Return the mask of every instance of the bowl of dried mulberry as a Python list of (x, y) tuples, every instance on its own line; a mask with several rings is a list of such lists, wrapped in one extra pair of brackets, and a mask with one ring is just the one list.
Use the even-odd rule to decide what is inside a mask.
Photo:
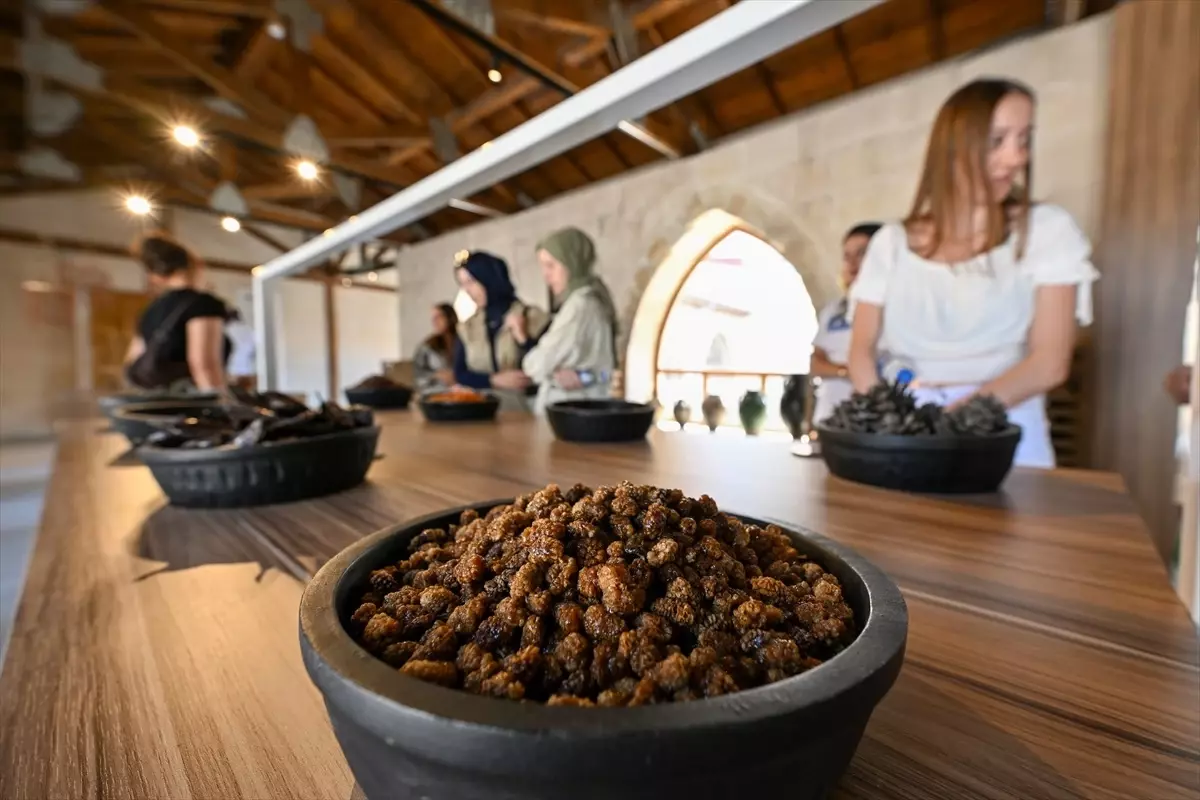
[(1022, 430), (1009, 421), (1005, 407), (992, 396), (977, 396), (949, 411), (936, 403), (919, 404), (907, 385), (881, 383), (864, 393), (856, 393), (838, 405), (831, 416), (816, 423), (821, 453), (831, 473), (843, 479), (885, 488), (922, 493), (984, 493), (996, 491), (1011, 470)]
[(692, 499), (681, 492), (625, 483), (611, 487), (549, 487), (518, 498), (447, 510), (368, 536), (327, 562), (306, 588), (300, 606), (300, 640), (306, 668), (320, 691), (352, 771), (368, 798), (427, 797), (442, 800), (663, 800), (757, 796), (815, 800), (832, 791), (856, 749), (869, 718), (898, 675), (906, 646), (907, 612), (898, 588), (879, 570), (856, 553), (817, 534), (722, 512), (709, 496)]

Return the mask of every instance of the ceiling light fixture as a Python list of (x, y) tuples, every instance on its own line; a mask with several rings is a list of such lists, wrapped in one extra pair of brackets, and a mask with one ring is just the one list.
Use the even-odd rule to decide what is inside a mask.
[(270, 38), (278, 41), (283, 40), (286, 36), (287, 31), (283, 23), (277, 20), (272, 20), (266, 24), (266, 32)]
[(131, 213), (138, 216), (144, 216), (150, 213), (152, 209), (150, 202), (144, 197), (140, 195), (130, 195), (125, 198), (124, 203), (126, 209)]
[(226, 216), (221, 219), (221, 227), (226, 231), (232, 233), (238, 232), (241, 228), (241, 223), (236, 217), (230, 216)]
[(367, 278), (369, 282), (378, 282), (378, 274), (373, 271), (367, 274)]
[(504, 77), (498, 68), (493, 67), (488, 70), (487, 75), (488, 79), (493, 83), (500, 83)]
[(314, 180), (318, 177), (319, 171), (317, 166), (313, 161), (305, 159), (296, 163), (295, 168), (299, 176), (303, 179), (309, 181)]
[(174, 139), (177, 143), (186, 148), (194, 148), (200, 143), (200, 139), (199, 135), (195, 129), (189, 126), (180, 124), (173, 127), (171, 132)]

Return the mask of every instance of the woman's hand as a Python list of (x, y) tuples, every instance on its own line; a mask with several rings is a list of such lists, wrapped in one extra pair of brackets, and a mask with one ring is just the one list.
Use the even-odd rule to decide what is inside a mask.
[(1187, 405), (1190, 401), (1190, 392), (1192, 376), (1192, 367), (1185, 365), (1181, 365), (1167, 374), (1163, 385), (1165, 390), (1178, 405)]
[(583, 388), (583, 384), (578, 374), (575, 370), (565, 369), (559, 369), (554, 374), (554, 379), (556, 384), (561, 388), (567, 390), (577, 390)]
[(528, 340), (528, 333), (524, 310), (516, 310), (511, 312), (506, 316), (504, 326), (513, 336), (519, 344), (524, 345)]
[(454, 370), (446, 369), (436, 370), (433, 374), (436, 381), (443, 386), (452, 386), (455, 382)]
[(493, 374), (491, 377), (491, 384), (494, 388), (512, 390), (519, 390), (527, 388), (531, 384), (531, 380), (526, 374), (519, 370), (505, 370)]

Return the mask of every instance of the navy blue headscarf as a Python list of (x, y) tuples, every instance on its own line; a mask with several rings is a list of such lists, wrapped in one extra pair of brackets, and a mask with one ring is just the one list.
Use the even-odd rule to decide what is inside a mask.
[(485, 288), (487, 299), (487, 304), (484, 310), (490, 328), (497, 327), (502, 324), (505, 316), (517, 298), (515, 288), (512, 284), (506, 262), (495, 255), (482, 251), (472, 251), (459, 266), (466, 271)]

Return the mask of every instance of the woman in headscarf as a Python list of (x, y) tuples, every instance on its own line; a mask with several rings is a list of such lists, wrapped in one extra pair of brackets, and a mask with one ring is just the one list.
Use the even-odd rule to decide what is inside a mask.
[[(460, 286), (477, 306), (477, 311), (459, 324), (454, 363), (454, 377), (457, 384), (471, 388), (495, 390), (505, 408), (527, 408), (525, 397), (533, 382), (521, 369), (522, 359), (536, 342), (536, 338), (546, 327), (547, 315), (535, 307), (527, 306), (518, 299), (504, 260), (483, 251), (464, 252), (456, 260), (456, 276)], [(520, 329), (519, 338), (513, 331)]]
[(549, 327), (522, 362), (523, 371), (539, 386), (538, 409), (544, 408), (547, 404), (564, 400), (609, 397), (612, 372), (616, 369), (616, 336), (617, 316), (610, 293), (599, 277), (594, 274), (595, 250), (592, 240), (577, 228), (565, 228), (545, 238), (537, 247), (537, 256), (556, 311)]

